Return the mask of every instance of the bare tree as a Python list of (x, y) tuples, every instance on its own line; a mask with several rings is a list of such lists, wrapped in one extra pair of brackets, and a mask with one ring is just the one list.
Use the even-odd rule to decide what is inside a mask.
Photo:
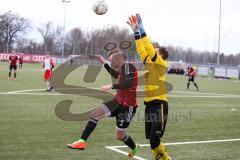
[(51, 51), (52, 46), (51, 46), (54, 39), (54, 31), (53, 26), (51, 22), (47, 22), (47, 23), (42, 26), (43, 27), (38, 27), (38, 29), (37, 29), (41, 35), (43, 39), (43, 43), (44, 51), (45, 52)]
[(75, 28), (73, 29), (67, 34), (66, 39), (66, 45), (67, 43), (69, 47), (70, 45), (69, 52), (70, 50), (70, 54), (80, 54), (82, 45), (84, 42), (85, 38), (83, 32), (80, 28)]
[(0, 40), (1, 42), (6, 44), (7, 50), (7, 51), (11, 51), (12, 47), (12, 45), (18, 36), (22, 34), (26, 34), (28, 29), (30, 29), (30, 22), (29, 20), (18, 15), (10, 12), (8, 12), (1, 15), (0, 16)]

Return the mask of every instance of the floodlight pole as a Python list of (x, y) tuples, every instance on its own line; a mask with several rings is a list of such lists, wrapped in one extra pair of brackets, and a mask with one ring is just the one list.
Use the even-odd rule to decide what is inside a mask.
[(63, 47), (62, 52), (61, 61), (63, 64), (63, 59), (65, 51), (65, 30), (66, 26), (65, 28), (66, 24), (66, 9), (67, 3), (70, 3), (72, 1), (68, 0), (62, 0), (62, 1), (64, 4), (64, 19), (63, 34), (63, 45), (62, 49)]
[(219, 0), (219, 8), (220, 6), (219, 11), (219, 28), (218, 32), (219, 30), (218, 37), (218, 47), (217, 62), (217, 66), (219, 66), (220, 53), (221, 41), (221, 20), (222, 8), (222, 4), (221, 0)]

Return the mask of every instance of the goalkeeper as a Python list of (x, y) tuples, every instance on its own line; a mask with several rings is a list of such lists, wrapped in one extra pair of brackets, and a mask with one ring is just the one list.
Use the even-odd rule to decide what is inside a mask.
[(149, 139), (152, 152), (156, 160), (160, 160), (161, 159), (166, 160), (170, 159), (161, 140), (162, 136), (164, 135), (164, 131), (166, 126), (168, 113), (168, 103), (165, 85), (165, 76), (167, 69), (167, 62), (164, 60), (168, 58), (168, 53), (167, 49), (159, 46), (154, 47), (150, 40), (149, 40), (143, 27), (141, 18), (139, 14), (134, 15), (136, 16), (131, 16), (127, 22), (130, 26), (134, 32), (136, 47), (138, 53), (145, 67), (144, 83), (144, 89), (145, 93), (144, 97), (145, 111), (145, 134), (147, 139)]

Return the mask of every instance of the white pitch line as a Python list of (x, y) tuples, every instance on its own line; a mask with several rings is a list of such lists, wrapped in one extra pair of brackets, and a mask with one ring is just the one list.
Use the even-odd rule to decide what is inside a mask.
[(38, 91), (42, 91), (47, 89), (27, 89), (29, 90), (25, 90), (11, 91), (6, 93), (21, 93), (25, 92)]
[[(104, 146), (108, 149), (124, 155), (128, 156), (128, 153), (114, 147), (110, 146)], [(135, 157), (134, 155), (134, 159), (141, 160), (148, 160), (143, 158), (142, 157), (136, 156)]]
[(206, 94), (213, 95), (226, 96), (235, 96), (237, 95), (229, 94), (225, 94), (217, 93), (213, 93), (209, 92), (211, 93), (205, 92), (198, 92), (184, 91), (172, 91), (170, 92), (177, 93), (184, 93), (197, 94)]
[[(163, 145), (168, 146), (183, 145), (196, 144), (200, 144), (213, 143), (228, 142), (233, 142), (240, 141), (240, 139), (228, 139), (224, 140), (214, 140), (202, 141), (198, 141), (182, 142), (166, 143)], [(124, 155), (128, 155), (128, 153), (123, 151), (117, 148), (126, 148), (129, 146), (104, 146), (108, 149)], [(148, 160), (141, 157), (135, 156), (134, 158), (138, 160)], [(148, 147), (151, 145), (149, 144), (141, 144), (140, 147)]]
[[(203, 92), (198, 92), (182, 91), (170, 91), (173, 93), (184, 93), (197, 94), (192, 96), (195, 96), (193, 97), (197, 96), (196, 97), (199, 96), (199, 94), (207, 94), (211, 96), (211, 95), (218, 96), (238, 96), (236, 97), (240, 96), (240, 95), (228, 94), (213, 93), (209, 92), (211, 93)], [(11, 91), (7, 93), (15, 93), (26, 92), (37, 91), (41, 91), (46, 89), (27, 89), (29, 90), (25, 90)], [(80, 90), (83, 88), (79, 88), (75, 87), (77, 88), (56, 88), (59, 90)], [(90, 89), (96, 89), (100, 90), (100, 88), (92, 87), (87, 88)], [(143, 91), (142, 89), (138, 89), (138, 91)], [(168, 94), (170, 95), (168, 96), (176, 96), (174, 95)], [(84, 88), (82, 89), (87, 89), (85, 88)]]
[[(231, 139), (219, 140), (215, 140), (199, 141), (195, 141), (181, 142), (165, 143), (163, 144), (166, 146), (170, 146), (181, 145), (194, 144), (198, 144), (213, 143), (228, 142), (233, 142), (240, 141), (240, 138), (236, 139)], [(125, 146), (125, 145), (123, 146), (109, 146), (107, 147), (122, 148), (126, 148), (129, 146)], [(138, 146), (143, 147), (147, 147), (151, 145), (149, 144), (141, 144)]]
[[(44, 91), (47, 89), (30, 89), (26, 90), (21, 90), (6, 92), (7, 93), (22, 93), (34, 91)], [(57, 88), (57, 90), (77, 90), (86, 89), (86, 88), (79, 88), (75, 87), (77, 88)], [(96, 89), (100, 90), (100, 88), (92, 88), (91, 87), (87, 88), (87, 89)]]
[[(43, 70), (39, 69), (34, 70), (28, 69), (26, 70), (25, 68), (24, 70), (18, 69), (18, 72), (37, 72), (35, 71), (40, 72), (45, 72)], [(0, 69), (1, 71), (10, 70), (8, 69)]]
[[(240, 95), (226, 94), (211, 93), (201, 92), (196, 92), (178, 91), (173, 91), (171, 92), (180, 93), (197, 93), (193, 95), (168, 95), (168, 97), (177, 98), (240, 98)], [(37, 95), (50, 95), (54, 96), (59, 95), (71, 95), (69, 94), (53, 93), (49, 94), (43, 93), (27, 93), (25, 92), (38, 91), (43, 91), (46, 89), (29, 89), (27, 90), (21, 90), (6, 92), (0, 93), (1, 95), (5, 95), (18, 94), (16, 93), (23, 95), (30, 95), (28, 94)], [(78, 90), (85, 89), (87, 88), (58, 88), (58, 90)], [(85, 96), (94, 95), (99, 95), (97, 94), (77, 94), (80, 95), (87, 95)], [(99, 90), (101, 88), (90, 88), (89, 86), (89, 89), (97, 89)], [(207, 95), (205, 94), (209, 94), (210, 95)], [(203, 94), (204, 94), (204, 95), (200, 95)]]

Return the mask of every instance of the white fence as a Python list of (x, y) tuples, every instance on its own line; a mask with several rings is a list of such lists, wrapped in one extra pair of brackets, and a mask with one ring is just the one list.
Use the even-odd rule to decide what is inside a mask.
[(203, 76), (208, 76), (209, 74), (209, 66), (197, 66), (197, 74)]
[[(214, 77), (219, 78), (232, 78), (239, 79), (240, 77), (240, 68), (236, 67), (228, 67), (224, 66), (220, 66), (218, 67), (213, 67), (213, 72), (212, 72)], [(203, 76), (207, 76), (211, 75), (211, 73), (210, 66), (199, 66), (195, 67), (197, 68), (197, 75)]]

